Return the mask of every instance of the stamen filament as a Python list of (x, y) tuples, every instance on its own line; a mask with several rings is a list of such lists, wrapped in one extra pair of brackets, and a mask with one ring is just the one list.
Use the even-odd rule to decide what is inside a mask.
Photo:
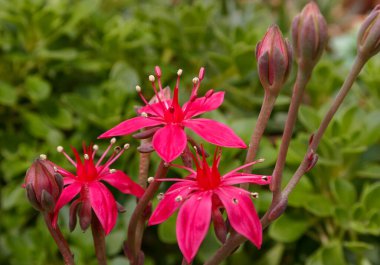
[(96, 164), (96, 167), (98, 167), (101, 163), (106, 155), (107, 155), (109, 151), (112, 147), (115, 142), (116, 142), (116, 138), (113, 138), (110, 140), (110, 144), (100, 158)]

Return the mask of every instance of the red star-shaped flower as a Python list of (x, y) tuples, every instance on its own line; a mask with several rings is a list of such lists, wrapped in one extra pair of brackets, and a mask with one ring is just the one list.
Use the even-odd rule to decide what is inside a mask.
[[(148, 77), (152, 84), (159, 103), (150, 104), (144, 97), (141, 92), (141, 88), (137, 85), (136, 89), (142, 99), (146, 105), (140, 109), (141, 116), (124, 121), (98, 137), (103, 138), (114, 136), (128, 135), (140, 129), (148, 127), (161, 126), (154, 134), (152, 144), (159, 156), (166, 162), (171, 162), (183, 152), (187, 143), (187, 137), (184, 128), (187, 127), (203, 138), (207, 141), (218, 146), (240, 148), (246, 148), (245, 144), (228, 126), (210, 119), (198, 118), (194, 119), (194, 117), (206, 112), (214, 110), (220, 106), (224, 99), (224, 92), (215, 92), (211, 89), (202, 97), (197, 98), (197, 92), (204, 75), (204, 68), (200, 68), (199, 76), (193, 79), (193, 87), (190, 100), (181, 107), (179, 103), (179, 80), (183, 70), (178, 70), (177, 75), (177, 81), (172, 99), (162, 99), (160, 96), (155, 84), (155, 77), (152, 75)], [(163, 90), (161, 80), (161, 70), (157, 65), (155, 69), (160, 92), (161, 94)]]
[(204, 154), (202, 159), (198, 158), (194, 159), (196, 166), (196, 171), (186, 168), (192, 173), (184, 179), (160, 179), (163, 181), (176, 181), (178, 182), (171, 186), (163, 196), (149, 220), (149, 225), (159, 224), (167, 219), (180, 207), (178, 215), (176, 226), (177, 241), (182, 252), (188, 263), (190, 263), (196, 254), (208, 230), (211, 217), (214, 223), (214, 227), (220, 227), (221, 223), (224, 225), (223, 217), (219, 209), (223, 208), (226, 210), (229, 222), (236, 231), (251, 241), (256, 247), (260, 248), (262, 241), (262, 229), (259, 217), (255, 210), (251, 197), (256, 197), (258, 193), (252, 193), (246, 190), (233, 186), (240, 183), (251, 183), (261, 185), (266, 185), (270, 183), (271, 176), (266, 176), (236, 172), (259, 161), (247, 164), (221, 176), (218, 170), (220, 155), (219, 148), (217, 148), (211, 168), (207, 163)]
[[(64, 188), (56, 204), (53, 221), (53, 225), (56, 226), (59, 211), (63, 206), (71, 201), (75, 196), (79, 194), (79, 196), (71, 205), (70, 211), (74, 211), (74, 217), (79, 203), (81, 205), (79, 216), (87, 220), (80, 220), (82, 229), (88, 228), (91, 218), (91, 211), (93, 210), (100, 222), (106, 234), (112, 230), (116, 222), (118, 212), (116, 202), (112, 194), (102, 182), (105, 182), (113, 186), (122, 192), (128, 194), (132, 194), (140, 198), (145, 191), (140, 186), (132, 181), (126, 174), (119, 170), (110, 169), (111, 164), (116, 161), (128, 146), (127, 144), (121, 149), (116, 150), (106, 162), (102, 166), (101, 164), (107, 153), (115, 142), (112, 138), (111, 143), (96, 164), (94, 161), (95, 154), (98, 146), (90, 147), (83, 146), (84, 157), (83, 162), (76, 149), (72, 147), (76, 160), (72, 160), (65, 152), (60, 145), (57, 150), (63, 153), (66, 157), (76, 168), (76, 175), (62, 168), (56, 168), (57, 172), (61, 174), (64, 178)], [(86, 224), (82, 225), (83, 221)]]

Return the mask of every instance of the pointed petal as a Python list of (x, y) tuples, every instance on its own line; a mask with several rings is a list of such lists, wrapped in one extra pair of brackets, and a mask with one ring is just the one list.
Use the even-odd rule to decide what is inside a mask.
[[(155, 225), (163, 222), (171, 216), (180, 206), (185, 200), (188, 194), (195, 190), (195, 184), (193, 185), (188, 182), (180, 182), (174, 184), (168, 189), (163, 198), (158, 204), (151, 216), (148, 223), (150, 225)], [(177, 201), (176, 198), (179, 196), (183, 197), (181, 201)]]
[[(147, 105), (139, 109), (138, 112), (140, 114), (144, 112), (153, 116), (157, 116), (162, 117), (164, 116), (164, 110), (162, 105), (161, 104), (161, 103), (153, 103), (149, 105)], [(169, 107), (171, 104), (171, 100), (165, 100), (167, 101), (162, 101), (162, 103), (165, 106), (166, 103)]]
[(135, 117), (122, 122), (111, 129), (107, 131), (98, 137), (99, 138), (105, 138), (115, 136), (127, 135), (132, 133), (140, 129), (147, 127), (159, 125), (163, 123), (164, 122), (144, 117)]
[(59, 211), (62, 207), (68, 203), (80, 192), (81, 188), (81, 184), (77, 182), (74, 183), (64, 188), (55, 206), (53, 219), (52, 223), (55, 228), (57, 224), (58, 215)]
[(75, 182), (77, 180), (75, 178), (69, 177), (65, 177), (63, 178), (64, 184), (64, 186), (69, 185)]
[(211, 201), (212, 192), (197, 192), (192, 195), (180, 208), (176, 224), (176, 232), (178, 244), (180, 249), (188, 263), (192, 261), (196, 254), (202, 242), (205, 237), (209, 227), (210, 223), (212, 207), (212, 199)]
[(223, 177), (222, 178), (222, 183), (226, 185), (233, 185), (243, 183), (248, 183), (260, 185), (267, 185), (269, 184), (271, 180), (271, 176), (257, 175), (253, 174), (234, 172), (236, 173), (229, 174)]
[(250, 197), (245, 190), (238, 188), (230, 186), (225, 186), (215, 190), (215, 191), (225, 208), (231, 225), (236, 231), (251, 241), (257, 248), (261, 248), (262, 238), (262, 228), (259, 217), (255, 209), (252, 201)]
[[(207, 112), (217, 109), (223, 102), (224, 100), (224, 96), (225, 92), (216, 92), (208, 98), (202, 97), (196, 99), (190, 106), (186, 113), (185, 119), (187, 119), (201, 114)], [(188, 102), (183, 105), (183, 110), (185, 110), (190, 102)]]
[(153, 146), (157, 153), (164, 161), (169, 163), (178, 157), (184, 150), (186, 146), (187, 142), (187, 138), (183, 128), (177, 125), (167, 125), (160, 129), (154, 134), (152, 142)]
[(144, 189), (140, 186), (131, 180), (130, 177), (123, 172), (119, 170), (115, 171), (117, 172), (111, 173), (109, 171), (105, 171), (105, 173), (101, 175), (100, 179), (107, 182), (108, 183), (116, 188), (122, 192), (126, 194), (132, 194), (135, 196), (140, 198), (143, 194), (144, 193)]
[(65, 177), (75, 178), (76, 176), (70, 172), (62, 168), (58, 167), (57, 168), (57, 173), (61, 174), (64, 178)]
[(89, 184), (89, 198), (91, 202), (91, 205), (102, 226), (107, 236), (116, 224), (117, 214), (117, 207), (116, 202), (112, 194), (102, 183), (98, 182), (93, 182)]
[(223, 124), (210, 119), (198, 118), (200, 119), (195, 119), (187, 120), (183, 122), (185, 126), (189, 128), (199, 135), (207, 141), (218, 146), (240, 148), (246, 148), (246, 146), (242, 139), (241, 139), (233, 132), (231, 128)]

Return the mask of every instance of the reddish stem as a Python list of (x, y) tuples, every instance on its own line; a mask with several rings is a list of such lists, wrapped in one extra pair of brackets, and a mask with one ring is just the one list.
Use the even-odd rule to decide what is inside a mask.
[(91, 226), (92, 233), (95, 250), (95, 252), (98, 262), (99, 265), (105, 265), (107, 264), (106, 255), (105, 234), (104, 230), (99, 220), (96, 215), (96, 214), (92, 213)]
[(74, 260), (73, 255), (71, 251), (67, 242), (61, 232), (59, 228), (53, 228), (52, 223), (52, 214), (48, 213), (43, 213), (44, 219), (45, 222), (51, 235), (56, 243), (60, 252), (63, 257), (65, 265), (74, 265)]

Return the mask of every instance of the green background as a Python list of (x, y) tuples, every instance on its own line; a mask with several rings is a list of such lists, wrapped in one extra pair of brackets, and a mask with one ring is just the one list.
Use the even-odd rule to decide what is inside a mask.
[[(95, 142), (104, 150), (108, 140), (96, 140), (98, 135), (125, 119), (135, 116), (134, 107), (141, 104), (133, 87), (140, 83), (147, 98), (153, 95), (147, 76), (152, 73), (155, 65), (161, 65), (164, 85), (174, 86), (177, 68), (182, 68), (184, 72), (181, 83), (181, 101), (189, 96), (192, 76), (196, 76), (201, 66), (206, 66), (206, 77), (199, 92), (203, 93), (211, 88), (226, 91), (226, 99), (221, 108), (204, 116), (229, 124), (247, 143), (259, 112), (264, 91), (258, 80), (254, 55), (255, 46), (271, 23), (277, 23), (287, 37), (292, 18), (307, 1), (209, 1), (55, 0), (0, 0), (0, 183), (1, 187), (0, 238), (0, 263), (17, 265), (42, 264), (62, 264), (58, 251), (44, 226), (42, 218), (27, 202), (25, 192), (21, 187), (26, 169), (41, 152), (47, 154), (49, 159), (73, 171), (69, 164), (55, 150), (57, 145), (81, 147), (82, 141)], [(250, 244), (246, 244), (227, 260), (225, 264), (257, 264), (261, 265), (298, 264), (319, 265), (380, 264), (380, 89), (380, 56), (376, 56), (367, 65), (327, 131), (318, 151), (320, 159), (316, 167), (304, 177), (291, 195), (286, 213), (265, 231), (262, 250), (258, 250)], [(354, 58), (359, 16), (337, 16), (342, 1), (320, 0), (319, 5), (330, 26), (329, 46), (315, 70), (306, 93), (287, 160), (285, 179), (289, 179), (306, 151), (309, 136), (316, 128), (348, 72)], [(181, 256), (175, 241), (175, 217), (162, 225), (148, 228), (144, 240), (146, 264), (180, 264)], [(295, 70), (279, 97), (264, 138), (261, 143), (258, 157), (264, 157), (267, 161), (254, 169), (256, 173), (269, 174), (273, 168), (290, 98)], [(108, 259), (111, 265), (127, 264), (121, 250), (129, 217), (135, 204), (132, 198), (116, 192), (115, 196), (127, 208), (127, 212), (119, 216), (117, 226), (107, 238)], [(96, 264), (90, 231), (83, 233), (79, 227), (72, 233), (68, 232), (67, 206), (60, 214), (60, 223), (74, 251), (77, 264)], [(124, 136), (118, 143), (131, 142), (131, 147), (114, 166), (124, 170), (136, 180), (138, 161), (136, 154), (137, 141)], [(245, 151), (225, 149), (221, 164), (221, 173), (242, 164)], [(210, 256), (220, 246), (211, 230), (194, 261), (199, 264)], [(252, 191), (260, 191), (260, 198), (254, 203), (262, 215), (270, 204), (271, 193), (253, 186)], [(184, 175), (183, 170), (171, 170), (169, 176)], [(159, 160), (154, 153), (151, 175)]]

